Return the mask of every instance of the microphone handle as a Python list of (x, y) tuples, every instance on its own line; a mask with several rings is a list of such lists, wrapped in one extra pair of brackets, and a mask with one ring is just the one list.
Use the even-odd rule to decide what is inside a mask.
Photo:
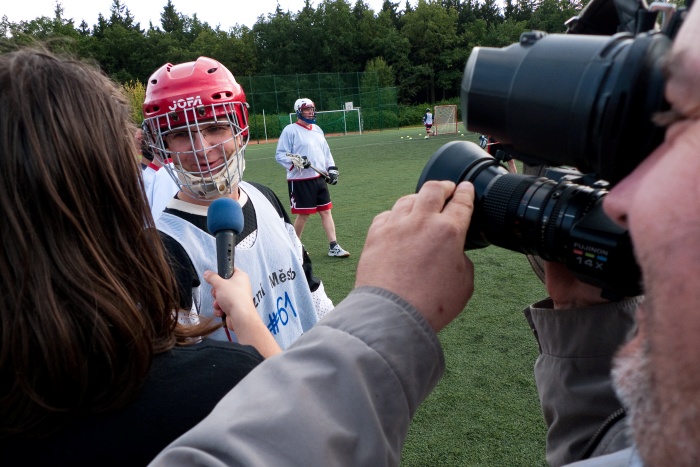
[(234, 262), (236, 233), (232, 230), (225, 230), (217, 233), (216, 236), (217, 262), (217, 271), (220, 276), (225, 279), (229, 279), (233, 275), (234, 269)]
[[(225, 279), (229, 279), (233, 275), (234, 269), (234, 262), (236, 233), (232, 230), (223, 230), (216, 233), (217, 267), (217, 271), (220, 276)], [(226, 318), (225, 314), (222, 318), (226, 335), (229, 341), (232, 341), (232, 337), (226, 324)]]

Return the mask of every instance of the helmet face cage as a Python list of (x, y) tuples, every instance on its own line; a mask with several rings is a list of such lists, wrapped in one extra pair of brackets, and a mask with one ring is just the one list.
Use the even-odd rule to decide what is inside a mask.
[[(247, 116), (247, 104), (243, 102), (225, 102), (188, 108), (148, 118), (144, 121), (144, 138), (149, 148), (160, 161), (181, 190), (196, 198), (206, 200), (228, 195), (241, 179), (245, 167), (244, 152), (249, 140)], [(174, 132), (187, 134), (189, 141), (188, 150), (170, 150), (167, 143), (167, 135)], [(206, 130), (213, 125), (227, 127), (230, 133), (223, 138), (219, 137), (215, 142), (207, 141)], [(211, 167), (206, 157), (195, 157), (203, 151), (209, 154), (219, 152), (223, 157), (223, 163)], [(182, 164), (183, 155), (197, 164), (196, 170), (186, 170)]]
[(314, 113), (312, 117), (315, 120), (316, 115), (315, 110), (315, 106), (314, 102), (307, 98), (298, 99), (295, 103), (294, 109), (298, 118), (307, 121), (307, 119), (303, 118), (302, 114), (302, 110), (306, 108), (310, 107), (314, 109)]

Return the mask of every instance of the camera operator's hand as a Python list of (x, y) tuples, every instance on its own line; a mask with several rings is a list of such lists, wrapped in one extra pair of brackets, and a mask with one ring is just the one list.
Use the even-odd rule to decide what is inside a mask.
[(577, 279), (568, 269), (564, 264), (560, 263), (544, 261), (545, 283), (549, 295), (553, 302), (554, 309), (560, 309), (581, 308), (606, 303), (609, 301), (601, 297), (601, 289), (597, 287), (583, 282)]
[(358, 266), (355, 286), (374, 286), (386, 289), (399, 295), (418, 309), (437, 332), (460, 314), (473, 292), (474, 284), (473, 265), (464, 253), (464, 243), (474, 206), (474, 187), (469, 183), (463, 182), (455, 189), (454, 183), (446, 181), (427, 181), (418, 193), (402, 197), (395, 204), (392, 210), (376, 216), (369, 230), (366, 241)]
[(690, 10), (685, 18), (684, 22), (674, 40), (669, 59), (666, 65), (667, 70), (666, 97), (673, 109), (684, 117), (693, 118), (700, 118), (700, 68), (700, 50), (698, 46), (700, 42), (700, 7), (695, 4)]

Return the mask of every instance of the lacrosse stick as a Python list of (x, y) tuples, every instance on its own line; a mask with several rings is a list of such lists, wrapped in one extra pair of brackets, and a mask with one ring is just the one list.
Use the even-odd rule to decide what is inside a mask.
[[(295, 168), (302, 170), (304, 169), (304, 162), (301, 154), (286, 153), (286, 155), (292, 162)], [(323, 176), (326, 182), (330, 183), (330, 178), (328, 174), (311, 165), (312, 166), (308, 167), (315, 171), (322, 176)]]

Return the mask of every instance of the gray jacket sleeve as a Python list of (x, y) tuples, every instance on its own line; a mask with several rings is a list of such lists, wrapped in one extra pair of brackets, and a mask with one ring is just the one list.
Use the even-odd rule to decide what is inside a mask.
[[(610, 371), (612, 358), (616, 351), (635, 329), (634, 312), (642, 297), (638, 297), (589, 308), (565, 310), (553, 310), (550, 298), (535, 304), (525, 310), (525, 315), (538, 341), (540, 353), (535, 365), (535, 376), (544, 417), (547, 427), (546, 454), (547, 462), (552, 466), (563, 465), (578, 460), (587, 444), (608, 417), (622, 408), (612, 386)], [(620, 447), (610, 444), (611, 451)], [(629, 444), (625, 436), (621, 444)]]
[(258, 466), (285, 465), (323, 466), (365, 466), (398, 465), (410, 421), (419, 405), (434, 387), (444, 371), (444, 357), (437, 337), (426, 321), (411, 305), (390, 292), (375, 288), (360, 288), (355, 290), (330, 313), (284, 352), (263, 362), (222, 399), (209, 416), (170, 445), (153, 461), (152, 465), (235, 465)]

